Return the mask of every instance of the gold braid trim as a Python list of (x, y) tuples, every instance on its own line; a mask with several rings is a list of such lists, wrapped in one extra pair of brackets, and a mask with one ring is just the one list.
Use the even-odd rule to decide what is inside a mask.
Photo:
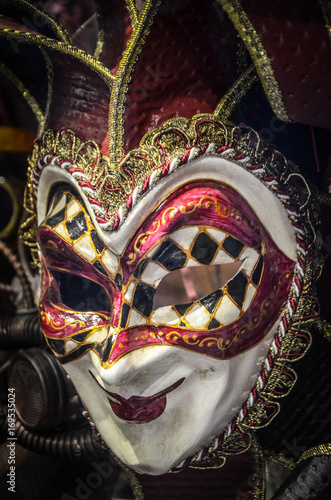
[(327, 29), (331, 42), (331, 5), (330, 0), (319, 0), (320, 7), (322, 11), (326, 24), (326, 29)]
[(253, 500), (264, 500), (265, 496), (266, 477), (265, 476), (265, 463), (263, 451), (254, 433), (252, 433), (251, 440), (251, 446), (250, 450), (253, 460), (253, 467), (254, 471), (253, 484), (254, 488), (253, 495)]
[(137, 8), (136, 5), (135, 0), (125, 0), (126, 2), (127, 8), (129, 12), (131, 19), (132, 27), (135, 28), (135, 27), (138, 22), (139, 13)]
[(319, 331), (324, 337), (324, 338), (330, 342), (331, 342), (331, 325), (325, 320), (319, 317), (316, 321), (316, 326), (317, 326)]
[[(70, 45), (72, 42), (67, 31), (65, 29), (57, 20), (50, 15), (44, 10), (39, 8), (30, 1), (32, 0), (11, 0), (11, 6), (16, 6), (21, 7), (34, 14), (38, 16), (38, 24), (40, 21), (40, 19), (53, 30), (55, 35), (57, 35), (58, 39), (65, 43)], [(29, 29), (29, 21), (30, 20), (26, 19), (26, 25)], [(25, 19), (23, 19), (21, 24), (25, 24)], [(34, 22), (32, 20), (31, 24)]]
[(53, 96), (54, 84), (54, 69), (53, 64), (50, 57), (45, 49), (40, 49), (40, 51), (43, 56), (46, 63), (47, 75), (48, 82), (47, 95), (47, 99), (46, 108), (44, 114), (45, 118), (45, 122), (40, 124), (40, 128), (39, 135), (41, 135), (44, 131), (44, 129), (45, 123), (48, 117), (49, 111)]
[[(236, 127), (229, 123), (224, 123), (209, 114), (200, 114), (191, 119), (175, 118), (165, 123), (163, 127), (148, 132), (142, 140), (138, 149), (130, 152), (112, 169), (108, 158), (102, 156), (98, 145), (92, 141), (83, 143), (73, 132), (63, 129), (58, 132), (46, 131), (36, 144), (29, 162), (29, 181), (27, 185), (25, 205), (31, 216), (23, 230), (24, 239), (31, 245), (36, 241), (36, 204), (35, 189), (42, 169), (47, 167), (51, 156), (53, 165), (70, 171), (73, 167), (77, 183), (82, 182), (81, 189), (87, 188), (87, 199), (91, 196), (101, 202), (101, 210), (108, 211), (109, 221), (102, 222), (102, 212), (98, 215), (105, 230), (116, 230), (120, 224), (117, 211), (121, 209), (123, 221), (133, 206), (132, 191), (136, 193), (135, 203), (139, 202), (147, 191), (159, 180), (180, 168), (190, 168), (188, 157), (192, 160), (206, 153), (215, 155), (222, 154), (229, 160), (245, 159), (242, 168), (259, 178), (278, 198), (288, 212), (288, 217), (297, 229), (297, 243), (304, 242), (308, 250), (301, 255), (298, 249), (298, 269), (278, 331), (256, 384), (250, 396), (228, 428), (205, 449), (203, 456), (198, 452), (188, 460), (193, 467), (219, 467), (225, 460), (227, 455), (245, 452), (251, 445), (251, 431), (268, 425), (280, 410), (279, 400), (288, 394), (296, 381), (296, 374), (292, 367), (294, 362), (302, 357), (309, 347), (311, 340), (309, 329), (318, 316), (318, 310), (314, 282), (318, 276), (322, 264), (314, 255), (315, 229), (318, 219), (319, 208), (312, 195), (310, 188), (294, 166), (272, 147), (261, 144), (258, 134), (248, 127)], [(82, 171), (81, 181), (77, 173), (77, 169)]]
[(103, 19), (101, 11), (100, 4), (99, 0), (95, 0), (95, 4), (97, 17), (98, 29), (97, 42), (95, 50), (93, 57), (98, 60), (102, 52), (104, 44), (104, 39), (105, 35), (104, 30), (104, 26)]
[(240, 4), (238, 0), (217, 0), (220, 2), (227, 13), (245, 44), (251, 56), (254, 63), (266, 94), (276, 116), (281, 120), (287, 123), (291, 121), (287, 113), (279, 86), (277, 81), (269, 58), (260, 38)]
[(320, 456), (327, 456), (331, 455), (331, 443), (325, 443), (327, 444), (323, 444), (312, 447), (305, 451), (301, 456), (298, 461), (298, 463), (299, 463), (310, 458)]
[(142, 487), (139, 482), (137, 475), (137, 473), (130, 468), (119, 459), (112, 451), (104, 441), (101, 435), (97, 429), (91, 417), (87, 411), (83, 411), (83, 415), (89, 423), (91, 427), (93, 436), (95, 441), (100, 447), (108, 452), (112, 458), (121, 468), (125, 473), (129, 481), (135, 497), (135, 500), (144, 500), (144, 497)]
[[(66, 168), (69, 172), (71, 167), (79, 168), (82, 172), (82, 180), (89, 183), (92, 190), (88, 196), (97, 199), (101, 205), (100, 212), (95, 215), (103, 220), (102, 229), (106, 231), (116, 230), (133, 207), (132, 192), (136, 189), (135, 204), (139, 201), (155, 182), (187, 163), (188, 153), (192, 159), (205, 153), (207, 149), (209, 154), (217, 154), (218, 148), (231, 149), (227, 154), (228, 159), (235, 159), (239, 154), (251, 159), (242, 166), (249, 170), (251, 165), (261, 164), (266, 177), (271, 176), (277, 178), (282, 174), (287, 185), (299, 185), (303, 193), (307, 188), (299, 174), (290, 169), (290, 163), (277, 151), (272, 148), (263, 146), (256, 132), (247, 127), (238, 127), (215, 119), (214, 115), (203, 114), (194, 116), (191, 120), (183, 118), (175, 118), (168, 121), (161, 128), (150, 131), (143, 138), (138, 149), (130, 151), (117, 165), (111, 165), (109, 159), (101, 155), (99, 147), (94, 141), (82, 142), (72, 131), (63, 129), (58, 132), (46, 131), (35, 145), (32, 155), (29, 159), (28, 180), (26, 195), (26, 206), (32, 217), (36, 213), (34, 186), (36, 172), (47, 165), (46, 155), (56, 156), (58, 162), (70, 161)], [(27, 241), (36, 240), (36, 223), (31, 220)], [(307, 232), (314, 233), (312, 226), (307, 219)], [(299, 205), (301, 212), (306, 207)], [(303, 204), (299, 195), (298, 203)], [(274, 190), (274, 185), (267, 188)], [(37, 166), (41, 161), (42, 167)], [(285, 203), (283, 197), (280, 202)], [(119, 210), (122, 215), (120, 221)]]
[(75, 46), (49, 38), (43, 35), (6, 28), (7, 29), (0, 30), (0, 37), (9, 40), (14, 40), (18, 42), (30, 43), (40, 48), (44, 48), (68, 55), (80, 61), (90, 68), (98, 73), (110, 87), (115, 78), (111, 72), (99, 61), (89, 54)]
[[(136, 500), (144, 500), (145, 498), (142, 487), (135, 472), (124, 464), (120, 463), (121, 468), (123, 469), (127, 476), (130, 482), (131, 488), (132, 488), (135, 499)], [(119, 460), (116, 457), (117, 461)]]
[(112, 164), (116, 164), (123, 155), (124, 113), (125, 108), (124, 105), (129, 82), (132, 75), (133, 69), (140, 51), (144, 43), (155, 15), (160, 0), (146, 0), (142, 11), (139, 16), (134, 28), (131, 38), (123, 54), (116, 76), (115, 83), (112, 89), (109, 112), (109, 150), (110, 160)]
[(20, 79), (4, 64), (0, 62), (0, 70), (15, 86), (24, 98), (34, 114), (39, 124), (43, 127), (45, 122), (45, 116), (34, 97), (31, 94)]
[(294, 461), (285, 457), (282, 455), (270, 450), (264, 450), (264, 454), (265, 458), (286, 468), (292, 471), (293, 470), (295, 469), (296, 465)]
[(246, 94), (250, 88), (258, 79), (253, 65), (251, 65), (238, 79), (221, 100), (215, 109), (214, 113), (213, 113), (215, 117), (224, 120), (228, 119), (235, 108)]

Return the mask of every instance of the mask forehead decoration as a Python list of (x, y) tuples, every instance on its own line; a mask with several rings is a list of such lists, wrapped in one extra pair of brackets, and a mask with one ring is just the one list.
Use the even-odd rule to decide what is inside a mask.
[[(34, 88), (26, 91), (42, 126), (30, 158), (25, 203), (29, 217), (22, 227), (22, 237), (31, 249), (36, 266), (41, 268), (40, 322), (48, 344), (71, 377), (104, 442), (122, 462), (140, 472), (159, 474), (187, 467), (211, 467), (223, 465), (228, 455), (242, 453), (251, 447), (253, 431), (269, 424), (280, 410), (280, 398), (287, 395), (297, 379), (293, 362), (303, 357), (310, 344), (310, 321), (316, 317), (314, 282), (320, 268), (316, 231), (320, 209), (309, 186), (295, 165), (271, 145), (263, 144), (255, 130), (244, 125), (235, 126), (228, 118), (258, 78), (253, 66), (248, 66), (236, 80), (235, 37), (227, 19), (220, 19), (225, 39), (220, 42), (218, 22), (212, 1), (201, 11), (201, 2), (186, 0), (175, 5), (146, 0), (140, 13), (133, 2), (100, 2), (99, 23), (102, 17), (107, 21), (92, 51), (74, 46), (66, 32), (36, 6), (29, 4), (28, 13), (45, 16), (40, 34), (12, 21), (21, 2), (16, 2), (4, 12), (0, 34), (3, 39), (31, 45), (31, 54), (46, 71), (50, 83), (42, 110), (33, 97)], [(257, 63), (259, 75), (274, 110), (282, 120), (289, 120), (274, 74), (268, 64)], [(196, 57), (191, 57), (190, 37), (183, 37), (182, 49), (187, 58), (183, 68), (182, 53), (171, 48), (162, 33), (172, 31), (175, 39), (182, 30), (180, 17), (184, 15), (194, 40), (199, 29), (210, 32), (196, 43)], [(3, 53), (8, 73), (13, 71), (9, 49)], [(117, 24), (116, 44), (109, 19), (111, 11)], [(179, 74), (166, 68), (169, 57)], [(154, 67), (155, 51), (159, 47), (160, 61)]]

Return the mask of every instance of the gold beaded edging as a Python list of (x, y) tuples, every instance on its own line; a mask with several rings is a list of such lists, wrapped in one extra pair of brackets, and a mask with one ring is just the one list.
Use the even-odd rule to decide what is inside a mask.
[(266, 483), (265, 466), (265, 461), (263, 451), (254, 433), (252, 433), (251, 440), (251, 446), (250, 451), (252, 456), (253, 462), (253, 468), (254, 472), (253, 481), (252, 480), (254, 489), (253, 494), (253, 500), (264, 500), (265, 496), (264, 494), (265, 490)]
[(97, 20), (98, 26), (98, 31), (96, 47), (94, 52), (93, 57), (98, 60), (99, 59), (103, 49), (104, 43), (104, 36), (105, 38), (103, 19), (101, 11), (100, 4), (99, 0), (94, 0), (96, 11)]
[(40, 123), (40, 130), (39, 134), (42, 134), (44, 131), (45, 124), (48, 117), (50, 107), (53, 95), (54, 85), (54, 71), (53, 64), (50, 57), (47, 53), (45, 49), (40, 49), (41, 53), (43, 56), (46, 64), (48, 84), (47, 94), (47, 98), (46, 107), (44, 112), (45, 120), (44, 122)]
[[(35, 7), (31, 7), (26, 0), (16, 0), (17, 4), (23, 6), (44, 17), (47, 23), (55, 32), (60, 40), (55, 40), (39, 34), (6, 28), (0, 31), (0, 37), (18, 42), (30, 43), (41, 49), (53, 50), (77, 59), (98, 73), (109, 85), (110, 93), (109, 120), (108, 128), (110, 160), (112, 164), (118, 163), (123, 155), (123, 145), (125, 100), (129, 82), (140, 51), (143, 45), (157, 11), (160, 0), (147, 0), (144, 4), (142, 11), (138, 13), (134, 0), (126, 0), (126, 5), (131, 18), (133, 29), (132, 35), (122, 56), (116, 77), (98, 60), (103, 47), (104, 31), (102, 25), (102, 17), (97, 3), (97, 15), (99, 26), (99, 34), (94, 57), (73, 45), (67, 33), (52, 17)], [(248, 18), (236, 0), (219, 0), (223, 5), (248, 48), (252, 56), (263, 85), (277, 116), (284, 121), (289, 120), (282, 102), (281, 94), (270, 63), (260, 39), (250, 23)], [(226, 119), (240, 100), (257, 78), (252, 67), (244, 73), (227, 93), (216, 108), (214, 116)], [(38, 118), (43, 126), (44, 121), (39, 112)], [(29, 103), (31, 102), (36, 110), (36, 106), (30, 99)]]

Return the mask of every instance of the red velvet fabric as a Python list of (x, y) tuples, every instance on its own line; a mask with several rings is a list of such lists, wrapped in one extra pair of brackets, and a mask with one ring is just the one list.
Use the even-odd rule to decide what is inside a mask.
[(313, 0), (301, 2), (297, 1), (277, 0), (270, 2), (263, 0), (245, 0), (241, 3), (256, 31), (260, 37), (271, 61), (283, 98), (288, 114), (293, 121), (321, 127), (330, 128), (331, 124), (331, 43), (319, 3)]

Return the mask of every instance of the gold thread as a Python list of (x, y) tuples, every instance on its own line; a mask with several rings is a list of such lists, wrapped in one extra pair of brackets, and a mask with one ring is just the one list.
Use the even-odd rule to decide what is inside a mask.
[[(93, 197), (100, 200), (107, 213), (108, 226), (106, 230), (112, 230), (116, 213), (121, 208), (124, 219), (128, 212), (126, 201), (135, 186), (138, 190), (137, 202), (143, 194), (142, 186), (148, 176), (153, 173), (155, 183), (162, 175), (162, 169), (157, 168), (160, 164), (177, 160), (175, 169), (180, 168), (181, 164), (181, 158), (188, 148), (201, 144), (211, 144), (215, 153), (220, 146), (231, 148), (235, 141), (237, 151), (252, 159), (242, 168), (247, 168), (252, 162), (262, 162), (266, 170), (263, 152), (258, 135), (251, 129), (246, 129), (223, 123), (210, 114), (195, 115), (191, 120), (180, 118), (168, 120), (161, 128), (149, 132), (142, 138), (139, 148), (126, 155), (118, 166), (112, 169), (108, 158), (103, 157), (97, 144), (93, 140), (82, 143), (78, 137), (70, 130), (59, 132), (46, 131), (35, 145), (32, 155), (29, 159), (28, 180), (26, 192), (25, 204), (31, 216), (24, 226), (23, 231), (27, 236), (27, 242), (32, 241), (32, 234), (36, 231), (35, 216), (34, 181), (33, 176), (36, 165), (48, 154), (52, 153), (64, 160), (69, 160), (82, 170), (82, 174), (96, 187)], [(276, 175), (276, 167), (283, 162), (281, 168), (284, 173), (288, 172), (287, 161), (279, 153), (272, 157), (266, 171), (266, 175)], [(230, 160), (235, 158), (237, 153), (230, 149), (226, 156)], [(165, 148), (163, 153), (159, 148), (163, 143)], [(289, 185), (293, 182), (290, 176), (287, 181)]]
[(316, 321), (316, 326), (317, 326), (320, 333), (330, 342), (331, 342), (331, 326), (329, 322), (319, 317)]
[(45, 60), (46, 64), (48, 84), (47, 95), (47, 101), (45, 110), (44, 115), (44, 123), (42, 123), (40, 128), (39, 135), (41, 135), (44, 131), (45, 124), (47, 120), (52, 99), (53, 95), (54, 85), (54, 71), (53, 64), (50, 58), (45, 49), (40, 49), (41, 52)]
[(100, 2), (99, 0), (95, 0), (96, 12), (97, 16), (98, 30), (97, 42), (95, 50), (93, 56), (95, 59), (99, 60), (101, 54), (103, 49), (104, 43), (104, 35), (105, 37), (103, 19), (101, 11)]
[(131, 488), (132, 488), (135, 499), (136, 500), (144, 500), (145, 498), (144, 496), (142, 487), (138, 479), (138, 477), (136, 473), (122, 462), (116, 457), (115, 458), (116, 460), (119, 464), (126, 474), (130, 482)]
[(296, 465), (294, 461), (285, 457), (281, 454), (279, 454), (271, 450), (266, 449), (265, 451), (264, 449), (264, 454), (265, 458), (290, 470), (294, 469)]
[(255, 70), (254, 65), (251, 65), (237, 80), (221, 100), (215, 109), (213, 114), (216, 118), (220, 118), (224, 120), (228, 119), (231, 114), (237, 105), (246, 94), (250, 88), (258, 79)]
[(24, 85), (22, 81), (4, 64), (0, 62), (0, 69), (12, 83), (13, 83), (29, 105), (37, 120), (40, 125), (43, 126), (45, 121), (45, 116), (34, 97), (33, 97), (29, 91)]
[[(289, 173), (294, 170), (291, 164), (281, 154), (261, 145), (258, 136), (252, 129), (227, 125), (218, 120), (212, 115), (197, 115), (191, 120), (177, 118), (170, 120), (162, 127), (146, 134), (140, 144), (140, 149), (133, 151), (123, 159), (118, 170), (111, 171), (109, 163), (102, 164), (102, 160), (98, 146), (91, 141), (83, 144), (71, 131), (56, 133), (47, 130), (40, 141), (36, 143), (30, 162), (27, 201), (28, 210), (31, 214), (30, 225), (35, 217), (35, 202), (32, 189), (33, 185), (33, 171), (39, 160), (46, 154), (55, 153), (61, 157), (73, 159), (84, 173), (94, 175), (92, 184), (96, 187), (98, 176), (110, 171), (119, 184), (114, 184), (110, 199), (105, 193), (100, 193), (103, 206), (112, 200), (112, 209), (117, 210), (119, 206), (126, 207), (126, 199), (122, 193), (131, 193), (134, 187), (141, 188), (147, 176), (155, 172), (154, 182), (158, 181), (162, 173), (161, 169), (156, 170), (157, 166), (175, 159), (179, 161), (174, 168), (180, 168), (180, 158), (190, 148), (215, 144), (214, 154), (220, 146), (230, 148), (227, 157), (231, 162), (239, 153), (247, 155), (251, 159), (241, 167), (250, 171), (250, 165), (261, 165), (263, 176), (283, 179), (283, 189), (289, 196), (295, 208), (301, 205), (300, 216), (291, 216), (292, 222), (298, 222), (303, 229), (306, 243), (310, 244), (313, 238), (312, 223), (317, 221), (319, 211), (312, 201), (312, 194), (308, 192), (307, 203), (302, 204), (302, 193), (308, 189), (303, 183), (298, 194), (297, 179)], [(291, 325), (284, 338), (280, 335), (277, 353), (271, 349), (270, 354), (273, 361), (273, 365), (262, 390), (257, 380), (256, 390), (259, 396), (252, 405), (247, 403), (245, 418), (237, 417), (235, 430), (230, 436), (226, 435), (221, 446), (214, 453), (212, 444), (205, 461), (212, 464), (216, 458), (222, 457), (227, 453), (241, 451), (249, 447), (248, 431), (266, 426), (279, 411), (278, 399), (287, 394), (296, 381), (290, 371), (284, 383), (283, 376), (285, 368), (288, 369), (292, 362), (302, 357), (308, 349), (310, 342), (309, 330), (316, 315), (314, 295), (314, 285), (321, 263), (309, 253), (305, 259), (305, 272), (301, 296), (296, 302), (297, 308), (291, 317), (286, 310), (285, 315), (287, 323)], [(275, 407), (271, 416), (267, 411), (266, 405)], [(126, 178), (121, 166), (130, 172), (131, 176)], [(32, 227), (28, 226), (27, 235), (32, 238)], [(114, 188), (121, 190), (118, 201)], [(196, 457), (192, 457), (193, 463), (202, 462)], [(95, 165), (97, 172), (93, 172), (91, 165)], [(161, 152), (160, 145), (165, 145)]]
[(331, 455), (331, 443), (327, 443), (325, 444), (321, 444), (310, 448), (304, 452), (303, 453), (300, 457), (298, 461), (298, 463), (299, 463), (312, 457), (323, 456), (327, 456)]
[(331, 42), (331, 5), (330, 0), (319, 0), (320, 7), (322, 11), (323, 16), (325, 20), (326, 26), (330, 40)]
[(136, 26), (124, 52), (117, 72), (115, 83), (112, 89), (109, 111), (109, 156), (112, 164), (117, 164), (123, 155), (124, 113), (124, 104), (129, 81), (131, 77), (135, 64), (141, 48), (144, 43), (158, 6), (161, 0), (146, 0), (142, 11), (139, 16)]
[(137, 9), (136, 4), (134, 0), (125, 0), (127, 8), (129, 12), (131, 20), (132, 26), (134, 29), (138, 22), (138, 18), (139, 14)]
[(260, 38), (240, 4), (238, 0), (218, 0), (224, 8), (245, 44), (250, 54), (255, 65), (265, 92), (276, 116), (282, 121), (287, 122), (291, 121), (287, 113), (276, 77), (269, 58)]
[[(57, 35), (59, 39), (63, 42), (67, 44), (72, 44), (71, 40), (67, 31), (59, 22), (46, 12), (45, 10), (38, 8), (38, 6), (31, 3), (31, 1), (23, 0), (11, 0), (11, 4), (15, 4), (19, 6), (21, 5), (26, 9), (38, 14), (46, 23)], [(24, 20), (22, 20), (22, 24), (28, 29), (30, 29), (30, 27), (24, 24)], [(36, 25), (36, 32), (38, 28)], [(5, 16), (0, 16), (1, 17)]]
[(254, 474), (253, 485), (254, 490), (253, 493), (253, 500), (264, 500), (265, 498), (266, 477), (265, 476), (265, 461), (263, 451), (254, 432), (251, 435), (251, 445), (250, 449), (253, 461), (253, 476)]
[(43, 35), (26, 32), (22, 32), (18, 30), (10, 29), (7, 28), (0, 31), (0, 37), (1, 37), (7, 40), (13, 39), (22, 42), (34, 44), (39, 48), (45, 47), (47, 49), (56, 51), (63, 54), (69, 55), (83, 63), (98, 73), (110, 87), (115, 78), (109, 70), (99, 61), (89, 54), (75, 46), (67, 44), (61, 41), (51, 39)]

